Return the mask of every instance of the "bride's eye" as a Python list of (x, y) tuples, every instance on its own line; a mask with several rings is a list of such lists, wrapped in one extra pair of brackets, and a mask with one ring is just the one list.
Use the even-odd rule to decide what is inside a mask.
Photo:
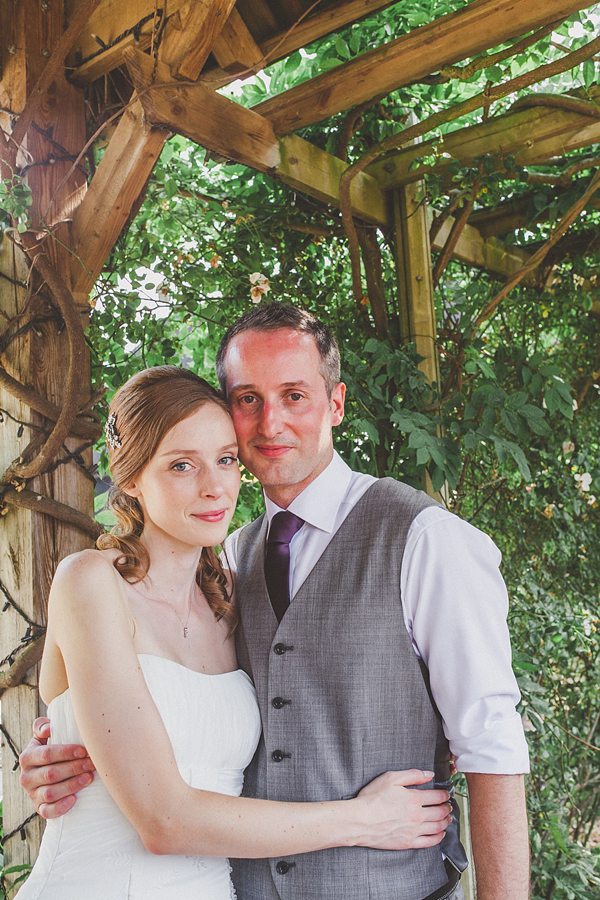
[(226, 466), (230, 466), (234, 465), (238, 463), (238, 456), (229, 455), (219, 459), (218, 464)]
[(182, 461), (183, 462), (177, 462), (172, 465), (172, 470), (178, 472), (184, 472), (191, 468), (190, 463)]

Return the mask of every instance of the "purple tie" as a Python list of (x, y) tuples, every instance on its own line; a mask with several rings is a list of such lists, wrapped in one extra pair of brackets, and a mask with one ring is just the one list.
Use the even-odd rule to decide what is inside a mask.
[(271, 521), (267, 542), (265, 561), (265, 576), (268, 592), (275, 615), (280, 623), (290, 602), (289, 583), (290, 561), (290, 541), (304, 523), (302, 519), (287, 510), (276, 514)]

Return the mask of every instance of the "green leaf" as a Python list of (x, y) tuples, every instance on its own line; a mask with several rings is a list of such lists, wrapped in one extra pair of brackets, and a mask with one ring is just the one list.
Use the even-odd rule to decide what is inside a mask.
[(178, 192), (178, 187), (177, 183), (174, 179), (168, 178), (165, 182), (164, 188), (166, 195), (170, 198), (174, 196)]
[(584, 61), (583, 66), (583, 77), (584, 83), (587, 88), (591, 87), (596, 81), (596, 68), (595, 63), (593, 59), (589, 59)]
[(430, 456), (429, 451), (426, 447), (422, 447), (417, 450), (416, 456), (416, 460), (418, 465), (426, 465), (429, 461)]
[(352, 425), (358, 430), (367, 434), (368, 438), (375, 444), (379, 443), (380, 437), (377, 427), (373, 421), (365, 418), (361, 418), (352, 420)]
[(334, 45), (337, 53), (343, 59), (349, 59), (351, 55), (350, 51), (346, 42), (340, 35), (337, 35), (335, 39)]

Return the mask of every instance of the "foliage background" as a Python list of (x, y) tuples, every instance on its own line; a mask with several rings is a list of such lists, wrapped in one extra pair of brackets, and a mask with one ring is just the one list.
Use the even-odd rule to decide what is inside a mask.
[[(500, 287), (491, 275), (452, 262), (435, 290), (442, 380), (433, 389), (423, 381), (414, 347), (401, 341), (391, 234), (371, 232), (386, 298), (387, 334), (375, 336), (369, 304), (357, 308), (352, 293), (347, 244), (338, 212), (242, 167), (205, 159), (205, 151), (178, 136), (168, 142), (148, 186), (145, 202), (117, 244), (96, 287), (89, 335), (96, 383), (107, 385), (106, 406), (114, 390), (139, 368), (167, 362), (190, 366), (212, 381), (216, 349), (224, 328), (256, 301), (275, 300), (301, 305), (327, 321), (338, 336), (349, 395), (346, 419), (337, 434), (337, 448), (354, 468), (422, 485), (426, 474), (451, 509), (492, 535), (504, 555), (503, 571), (511, 597), (510, 625), (532, 764), (528, 793), (531, 827), (534, 900), (592, 900), (600, 885), (598, 822), (600, 818), (599, 594), (600, 400), (600, 320), (588, 312), (599, 296), (596, 280), (600, 257), (588, 235), (597, 233), (599, 212), (590, 204), (569, 233), (576, 238), (556, 261), (555, 280), (549, 290), (518, 286), (480, 329), (473, 321)], [(340, 148), (343, 114), (304, 130), (301, 135), (332, 153), (347, 152), (350, 160), (402, 126), (411, 114), (420, 120), (505, 79), (545, 63), (586, 42), (598, 29), (594, 7), (576, 15), (524, 52), (468, 77), (406, 86), (364, 110), (346, 146)], [(586, 170), (562, 188), (527, 178), (560, 174), (587, 155), (582, 151), (527, 171), (515, 164), (507, 177), (491, 154), (469, 169), (453, 162), (450, 181), (428, 175), (422, 193), (437, 214), (453, 201), (458, 210), (479, 182), (475, 208), (520, 200), (528, 209), (527, 224), (504, 240), (535, 250), (590, 181)], [(400, 3), (269, 67), (266, 73), (225, 90), (248, 106), (462, 5), (454, 0), (417, 0), (409, 8)], [(577, 87), (582, 97), (599, 78), (594, 59), (540, 87), (556, 94)], [(246, 472), (234, 526), (247, 522), (263, 509), (259, 487)], [(106, 454), (98, 447), (98, 473), (106, 473)], [(257, 291), (253, 273), (261, 273), (268, 294)], [(495, 105), (494, 116), (509, 108), (512, 97)], [(19, 215), (26, 215), (27, 197), (17, 198)], [(443, 128), (431, 161), (443, 150)], [(481, 120), (474, 115), (460, 121), (460, 126)]]

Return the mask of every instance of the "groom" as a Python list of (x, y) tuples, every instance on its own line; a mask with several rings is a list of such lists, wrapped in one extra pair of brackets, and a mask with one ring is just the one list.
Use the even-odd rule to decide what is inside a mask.
[[(237, 636), (240, 662), (255, 679), (265, 735), (247, 775), (246, 792), (275, 799), (325, 799), (352, 796), (367, 780), (387, 769), (419, 768), (435, 770), (437, 782), (448, 779), (451, 753), (468, 780), (479, 900), (526, 900), (528, 893), (528, 849), (522, 773), (528, 769), (527, 752), (515, 703), (519, 696), (511, 669), (506, 621), (507, 595), (498, 571), (499, 553), (485, 535), (445, 511), (426, 496), (390, 479), (380, 480), (351, 471), (333, 451), (332, 428), (343, 420), (345, 386), (339, 382), (339, 353), (329, 330), (308, 313), (276, 303), (254, 308), (227, 331), (217, 357), (217, 376), (230, 401), (243, 464), (263, 483), (267, 515), (231, 536), (226, 545), (229, 562), (237, 571), (241, 621)], [(241, 900), (365, 900), (413, 900), (461, 897), (458, 873), (465, 861), (455, 828), (450, 828), (441, 847), (393, 853), (353, 848), (335, 849), (283, 859), (235, 861), (234, 874)], [(283, 509), (295, 514), (296, 533), (289, 540), (290, 570), (283, 598), (264, 555), (271, 556), (270, 523)], [(77, 763), (62, 763), (71, 778), (45, 795), (56, 802), (45, 814), (60, 814), (73, 800), (63, 796), (79, 789)], [(23, 754), (24, 782), (35, 803), (46, 772), (36, 777), (39, 749)]]

